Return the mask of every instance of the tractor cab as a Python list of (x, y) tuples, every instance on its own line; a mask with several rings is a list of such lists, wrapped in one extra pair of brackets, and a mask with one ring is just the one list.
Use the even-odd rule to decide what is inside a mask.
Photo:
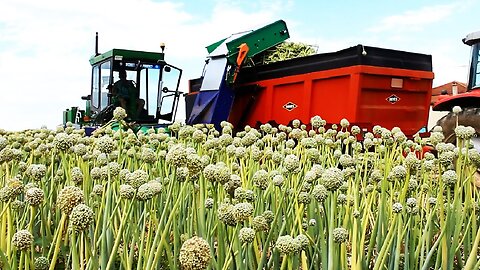
[(469, 34), (463, 40), (464, 44), (471, 46), (471, 57), (469, 73), (468, 88), (471, 90), (480, 88), (480, 31)]
[[(91, 69), (91, 89), (89, 95), (82, 97), (86, 102), (85, 110), (78, 110), (75, 106), (64, 112), (64, 123), (69, 122), (83, 126), (93, 126), (105, 124), (113, 118), (113, 112), (116, 107), (123, 105), (127, 112), (127, 121), (145, 125), (169, 124), (175, 119), (180, 93), (178, 87), (181, 78), (182, 70), (165, 62), (163, 50), (165, 46), (161, 46), (163, 52), (149, 52), (119, 49), (113, 49), (102, 54), (97, 53), (90, 58)], [(119, 102), (120, 97), (118, 91), (119, 87), (120, 73), (126, 73), (126, 82), (129, 86), (127, 98), (123, 97), (127, 104)]]

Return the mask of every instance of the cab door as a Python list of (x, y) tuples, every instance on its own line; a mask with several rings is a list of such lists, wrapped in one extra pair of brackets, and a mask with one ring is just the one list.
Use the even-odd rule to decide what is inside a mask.
[(111, 59), (100, 63), (92, 67), (91, 95), (90, 100), (91, 98), (91, 103), (92, 111), (97, 113), (106, 108), (110, 104), (109, 98), (108, 91), (108, 85), (112, 83), (111, 80)]
[(158, 87), (157, 106), (157, 113), (156, 115), (158, 119), (170, 122), (174, 120), (177, 110), (179, 98), (181, 94), (178, 90), (182, 72), (182, 70), (169, 64), (165, 64), (161, 70), (160, 76), (161, 76)]

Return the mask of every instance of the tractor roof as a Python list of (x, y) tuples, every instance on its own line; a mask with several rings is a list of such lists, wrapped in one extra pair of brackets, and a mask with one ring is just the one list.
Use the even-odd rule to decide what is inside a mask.
[(463, 40), (464, 43), (470, 46), (480, 41), (480, 31), (476, 31), (478, 32), (474, 32), (467, 35)]
[(143, 61), (156, 62), (160, 60), (164, 60), (164, 53), (154, 52), (137, 51), (133, 50), (117, 49), (113, 49), (101, 54), (92, 56), (89, 61), (91, 65), (93, 65), (103, 61), (109, 58), (114, 58), (118, 60), (139, 60)]

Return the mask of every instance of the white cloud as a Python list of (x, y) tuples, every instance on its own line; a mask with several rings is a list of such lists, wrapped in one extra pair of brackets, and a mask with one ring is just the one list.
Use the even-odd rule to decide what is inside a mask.
[[(462, 82), (467, 83), (468, 72), (468, 68), (470, 53), (470, 49), (466, 46), (462, 44), (460, 40), (456, 40), (456, 46), (452, 45), (453, 42), (450, 43), (440, 44), (432, 48), (432, 52), (433, 70), (435, 74), (434, 87), (456, 80)], [(457, 52), (453, 55), (452, 52)]]
[(453, 4), (430, 6), (426, 6), (418, 10), (410, 10), (405, 12), (401, 14), (389, 16), (383, 19), (376, 25), (370, 28), (369, 31), (379, 33), (377, 32), (392, 31), (416, 31), (423, 30), (427, 26), (433, 23), (438, 22), (450, 16), (459, 6), (459, 4), (453, 3)]
[(166, 60), (183, 69), (184, 73), (181, 90), (187, 91), (187, 80), (200, 76), (206, 54), (205, 46), (233, 33), (254, 28), (276, 20), (277, 9), (263, 9), (253, 12), (234, 7), (235, 3), (218, 0), (210, 14), (204, 14), (200, 23), (190, 14), (186, 12), (183, 4), (172, 2), (154, 2), (147, 0), (66, 1), (46, 0), (42, 1), (26, 0), (6, 0), (1, 3), (0, 31), (3, 33), (0, 42), (0, 75), (2, 95), (0, 102), (0, 115), (10, 115), (0, 119), (0, 129), (17, 130), (39, 127), (43, 125), (53, 128), (62, 122), (62, 111), (71, 106), (84, 107), (80, 97), (89, 93), (90, 77), (90, 67), (88, 60), (94, 52), (94, 34), (98, 30), (100, 52), (115, 48), (121, 48), (151, 51), (159, 51), (160, 42), (166, 42)]

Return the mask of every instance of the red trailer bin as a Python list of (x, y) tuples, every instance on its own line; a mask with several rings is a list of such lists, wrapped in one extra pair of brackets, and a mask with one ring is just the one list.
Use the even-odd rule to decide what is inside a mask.
[(262, 66), (243, 68), (239, 74), (239, 86), (235, 88), (235, 98), (229, 118), (230, 122), (237, 126), (257, 126), (262, 123), (289, 124), (293, 119), (298, 119), (303, 123), (308, 124), (311, 117), (318, 115), (330, 124), (339, 123), (343, 117), (364, 129), (370, 130), (375, 124), (390, 129), (397, 126), (408, 136), (412, 136), (427, 125), (428, 119), (433, 77), (431, 56), (427, 55), (359, 45), (337, 52), (303, 57)]

